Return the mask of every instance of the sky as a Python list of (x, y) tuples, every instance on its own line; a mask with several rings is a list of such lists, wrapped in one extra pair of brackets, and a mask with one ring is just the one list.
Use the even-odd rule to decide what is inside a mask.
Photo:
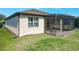
[(47, 12), (51, 14), (66, 14), (74, 16), (79, 16), (79, 8), (0, 8), (0, 13), (6, 15), (6, 17), (7, 17), (15, 13), (15, 12), (19, 12), (20, 11), (33, 9), (39, 10)]

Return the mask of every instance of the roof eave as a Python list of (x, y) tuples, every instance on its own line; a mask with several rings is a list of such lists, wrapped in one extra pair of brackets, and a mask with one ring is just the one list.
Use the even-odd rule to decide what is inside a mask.
[(6, 20), (12, 17), (17, 16), (21, 13), (17, 13), (17, 12), (13, 14), (5, 19)]
[(41, 16), (49, 16), (47, 15), (38, 14), (34, 14), (26, 13), (17, 12), (15, 13), (14, 14), (10, 16), (5, 19), (6, 20), (12, 17), (17, 16), (22, 14), (23, 15), (30, 15)]

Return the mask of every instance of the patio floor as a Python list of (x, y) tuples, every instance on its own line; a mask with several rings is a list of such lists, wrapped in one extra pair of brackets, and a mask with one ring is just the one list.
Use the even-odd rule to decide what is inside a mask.
[(70, 31), (61, 31), (63, 32), (56, 30), (58, 31), (52, 31), (54, 30), (50, 31), (46, 31), (47, 34), (57, 36), (65, 36), (72, 35), (73, 31), (74, 30)]

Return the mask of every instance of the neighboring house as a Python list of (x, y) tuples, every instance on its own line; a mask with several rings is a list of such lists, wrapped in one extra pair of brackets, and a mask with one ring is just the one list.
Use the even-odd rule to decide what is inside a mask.
[[(76, 27), (75, 24), (76, 23), (74, 19), (75, 19), (74, 16), (67, 15), (55, 14), (49, 14), (49, 13), (37, 10), (33, 10), (32, 8), (32, 10), (28, 10), (20, 12), (17, 12), (7, 18), (6, 19), (5, 23), (5, 27), (11, 31), (13, 33), (20, 37), (25, 35), (38, 34), (44, 33), (48, 31), (51, 32), (51, 30), (55, 30), (54, 29), (62, 31), (65, 30), (71, 30), (75, 28)], [(79, 27), (78, 25), (77, 27)]]

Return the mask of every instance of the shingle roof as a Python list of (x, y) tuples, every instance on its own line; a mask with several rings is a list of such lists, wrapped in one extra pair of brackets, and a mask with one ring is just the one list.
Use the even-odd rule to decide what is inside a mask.
[(30, 10), (28, 10), (17, 12), (6, 18), (7, 19), (20, 14), (33, 15), (45, 16), (49, 15), (49, 13), (38, 10), (32, 9)]
[(73, 17), (73, 16), (65, 14), (50, 14), (46, 12), (41, 11), (39, 10), (31, 9), (29, 10), (28, 10), (17, 12), (10, 16), (5, 19), (7, 19), (12, 17), (16, 15), (23, 14), (28, 15), (32, 15), (45, 16), (55, 16), (64, 17), (68, 16), (66, 17)]
[(38, 10), (32, 9), (31, 10), (27, 10), (19, 12), (20, 13), (30, 14), (41, 15), (49, 15), (49, 13)]

